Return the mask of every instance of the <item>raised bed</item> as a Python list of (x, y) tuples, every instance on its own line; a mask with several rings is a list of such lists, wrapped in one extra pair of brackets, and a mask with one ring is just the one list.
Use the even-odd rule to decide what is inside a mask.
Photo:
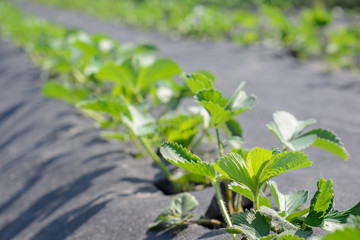
[[(22, 52), (10, 45), (1, 42), (0, 98), (1, 170), (0, 178), (1, 200), (0, 237), (6, 239), (63, 239), (67, 237), (71, 239), (210, 239), (230, 238), (226, 234), (195, 225), (162, 232), (147, 231), (147, 226), (168, 203), (172, 197), (163, 195), (152, 183), (160, 172), (148, 162), (132, 159), (123, 145), (110, 143), (100, 138), (91, 121), (78, 115), (73, 108), (63, 103), (43, 99), (38, 92), (42, 83), (39, 70), (33, 68)], [(351, 207), (359, 200), (360, 190), (349, 185), (356, 184), (359, 166), (360, 118), (360, 91), (359, 83), (348, 73), (325, 75), (314, 65), (301, 65), (286, 56), (258, 50), (240, 50), (229, 44), (209, 44), (199, 45), (189, 42), (173, 42), (157, 35), (147, 35), (149, 39), (160, 47), (163, 55), (174, 58), (188, 71), (201, 68), (212, 69), (219, 77), (218, 87), (229, 96), (240, 80), (247, 80), (247, 89), (257, 95), (259, 100), (253, 111), (245, 114), (241, 121), (246, 132), (248, 147), (258, 146), (271, 147), (278, 142), (266, 131), (265, 124), (271, 120), (271, 112), (282, 109), (291, 111), (300, 118), (315, 117), (321, 125), (335, 130), (342, 138), (352, 158), (347, 164), (325, 152), (312, 149), (308, 151), (314, 164), (311, 169), (287, 174), (276, 179), (284, 192), (297, 188), (308, 188), (314, 192), (319, 177), (330, 178), (335, 181), (336, 206), (340, 209)], [(75, 24), (90, 32), (121, 33), (121, 39), (137, 40), (145, 35), (125, 28), (96, 21), (64, 11), (47, 9), (33, 5), (25, 5), (25, 9), (52, 17), (61, 16), (63, 23)], [(202, 202), (211, 200), (207, 197), (213, 194), (213, 190), (208, 189), (194, 193)], [(203, 205), (195, 210), (198, 216), (204, 214), (207, 206)]]

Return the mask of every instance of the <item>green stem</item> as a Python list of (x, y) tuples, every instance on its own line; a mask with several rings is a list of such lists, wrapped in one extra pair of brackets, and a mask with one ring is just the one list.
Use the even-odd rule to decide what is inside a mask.
[(139, 152), (139, 154), (143, 156), (144, 154), (145, 156), (143, 148), (139, 139), (131, 129), (129, 127), (129, 130), (130, 136), (137, 149)]
[[(225, 183), (226, 194), (228, 202), (228, 206), (230, 214), (234, 213), (233, 199), (232, 195), (232, 191), (228, 188), (229, 182), (228, 178), (227, 180), (226, 178)], [(220, 138), (219, 130), (217, 125), (215, 125), (216, 134), (218, 146), (220, 158), (224, 156), (224, 154), (222, 144)]]
[(259, 199), (259, 193), (257, 192), (258, 193), (253, 193), (254, 199), (254, 201), (255, 211), (259, 211), (260, 206)]
[(242, 202), (242, 195), (238, 193), (237, 197), (236, 204), (235, 212), (241, 212), (239, 211), (243, 212), (244, 211), (241, 204)]
[(215, 125), (216, 134), (218, 147), (220, 158), (224, 156), (224, 154), (222, 144), (220, 139), (219, 130), (217, 125)]
[[(216, 191), (217, 198), (224, 218), (227, 224), (227, 226), (231, 228), (233, 226), (230, 218), (228, 213), (220, 191), (219, 182), (213, 182), (213, 185)], [(234, 240), (237, 240), (237, 238), (235, 234), (232, 234)]]
[(150, 155), (158, 165), (165, 174), (170, 181), (171, 173), (168, 169), (167, 169), (165, 165), (161, 160), (159, 156), (154, 152), (151, 146), (151, 145), (148, 140), (144, 138), (140, 138), (140, 140), (143, 144), (145, 148)]

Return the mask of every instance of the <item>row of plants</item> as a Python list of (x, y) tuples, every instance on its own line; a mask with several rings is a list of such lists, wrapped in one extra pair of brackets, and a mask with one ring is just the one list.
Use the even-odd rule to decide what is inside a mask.
[[(243, 129), (238, 121), (237, 117), (254, 106), (257, 97), (244, 91), (244, 82), (240, 84), (231, 97), (224, 97), (214, 86), (215, 77), (210, 72), (202, 70), (189, 74), (183, 73), (181, 68), (174, 60), (159, 57), (154, 46), (148, 45), (125, 45), (103, 35), (88, 35), (80, 30), (68, 29), (34, 17), (26, 17), (10, 4), (0, 2), (0, 27), (2, 37), (10, 39), (27, 52), (36, 65), (42, 68), (46, 79), (42, 91), (45, 96), (62, 100), (77, 107), (81, 113), (94, 119), (97, 127), (103, 129), (102, 136), (124, 142), (135, 148), (128, 153), (136, 157), (150, 156), (163, 172), (172, 187), (172, 193), (194, 190), (212, 185), (215, 189), (217, 202), (222, 215), (221, 219), (202, 218), (194, 220), (191, 212), (199, 203), (190, 193), (179, 193), (166, 209), (155, 219), (149, 228), (168, 227), (189, 223), (210, 224), (216, 227), (221, 227), (236, 239), (238, 234), (249, 239), (303, 239), (312, 236), (314, 227), (336, 232), (322, 239), (341, 239), (345, 236), (358, 237), (359, 233), (360, 202), (348, 210), (340, 211), (334, 208), (333, 184), (331, 180), (320, 179), (317, 184), (318, 189), (313, 196), (307, 209), (303, 207), (309, 198), (309, 190), (298, 190), (289, 194), (282, 194), (273, 178), (288, 171), (308, 167), (313, 163), (301, 151), (310, 146), (319, 147), (347, 161), (348, 154), (339, 138), (330, 130), (318, 128), (310, 130), (305, 130), (316, 122), (313, 118), (300, 122), (290, 113), (283, 111), (275, 112), (267, 128), (283, 145), (283, 149), (275, 148), (270, 150), (262, 148), (245, 149)], [(160, 149), (161, 156), (178, 168), (171, 171), (157, 153), (156, 149)], [(182, 103), (185, 98), (194, 98), (196, 105), (187, 107)], [(244, 198), (251, 200), (254, 207), (245, 210), (242, 204)], [(213, 155), (213, 142), (217, 147), (219, 157)], [(271, 205), (269, 197), (270, 192), (276, 202), (276, 206)]]
[(285, 49), (294, 56), (300, 59), (316, 58), (326, 60), (329, 71), (347, 67), (358, 74), (360, 49), (359, 45), (360, 37), (360, 29), (358, 24), (347, 24), (342, 20), (336, 21), (336, 18), (343, 14), (343, 10), (338, 7), (332, 12), (318, 5), (312, 8), (302, 8), (298, 10), (283, 8), (286, 4), (281, 1), (272, 5), (270, 1), (243, 2), (226, 1), (222, 3), (210, 1), (174, 0), (144, 0), (140, 1), (126, 0), (121, 1), (105, 0), (101, 1), (91, 0), (36, 0), (37, 2), (80, 10), (102, 18), (117, 19), (125, 23), (145, 29), (156, 30), (175, 38), (182, 37), (190, 37), (201, 40), (212, 39), (227, 39), (241, 45), (260, 45), (272, 48), (281, 48)]

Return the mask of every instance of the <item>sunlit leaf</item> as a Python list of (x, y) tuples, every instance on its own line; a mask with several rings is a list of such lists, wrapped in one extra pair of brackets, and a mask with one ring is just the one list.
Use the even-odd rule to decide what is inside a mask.
[(307, 202), (309, 192), (305, 190), (298, 190), (289, 194), (285, 195), (280, 192), (277, 185), (274, 181), (268, 181), (268, 185), (276, 201), (279, 211), (279, 215), (283, 217), (286, 217), (291, 214), (295, 212), (298, 208), (302, 206)]
[(215, 178), (216, 174), (214, 167), (210, 164), (203, 161), (197, 156), (191, 153), (186, 149), (176, 143), (172, 142), (165, 142), (161, 144), (160, 151), (164, 158), (173, 164), (187, 171), (200, 175), (207, 176), (212, 182)]
[(323, 221), (326, 214), (329, 213), (332, 208), (334, 203), (333, 202), (334, 197), (333, 194), (333, 183), (330, 179), (326, 181), (322, 178), (317, 182), (317, 187), (318, 187), (317, 191), (313, 197), (311, 201), (309, 213), (305, 221), (308, 225), (313, 226), (317, 226), (321, 225)]

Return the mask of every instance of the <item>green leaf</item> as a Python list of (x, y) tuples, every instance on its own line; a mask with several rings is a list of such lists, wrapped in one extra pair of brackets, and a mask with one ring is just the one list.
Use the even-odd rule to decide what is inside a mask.
[(347, 227), (347, 228), (340, 230), (334, 231), (336, 232), (328, 233), (324, 238), (323, 236), (322, 240), (360, 240), (360, 228)]
[(122, 119), (124, 124), (133, 131), (136, 136), (141, 136), (153, 134), (156, 132), (155, 120), (154, 119), (150, 114), (151, 113), (144, 113), (140, 112), (137, 108), (129, 104), (128, 108), (128, 112), (122, 114)]
[(101, 67), (96, 75), (96, 78), (103, 81), (109, 81), (113, 82), (118, 85), (126, 87), (133, 90), (135, 89), (135, 75), (134, 71), (131, 67), (131, 59), (129, 59), (120, 65), (117, 65), (113, 62), (109, 62), (105, 64)]
[(225, 156), (219, 159), (214, 166), (216, 170), (220, 173), (226, 178), (231, 179), (246, 186), (251, 189), (251, 191), (256, 188), (256, 184), (254, 183), (252, 178), (249, 174), (249, 172), (247, 168), (245, 160), (243, 159), (241, 155), (234, 153), (230, 153)]
[(181, 69), (177, 63), (171, 59), (161, 58), (162, 59), (158, 59), (149, 66), (144, 69), (144, 71), (137, 81), (137, 86), (141, 89), (145, 89), (152, 85), (155, 81), (163, 79), (168, 79), (180, 73)]
[(173, 182), (184, 184), (191, 183), (208, 183), (208, 179), (204, 176), (185, 171), (182, 169), (180, 168), (178, 169), (182, 171), (177, 171), (174, 173), (172, 175), (170, 180)]
[(351, 215), (360, 216), (360, 202), (353, 207), (347, 210), (341, 211), (336, 210), (330, 211), (326, 216), (325, 214), (324, 220), (332, 222), (341, 223), (346, 223), (349, 216)]
[[(229, 189), (240, 194), (245, 197), (252, 201), (254, 201), (254, 198), (252, 193), (250, 189), (244, 186), (234, 182), (233, 182), (228, 185)], [(270, 208), (272, 207), (270, 201), (261, 190), (259, 198), (259, 202), (261, 206), (263, 205), (268, 207)]]
[(243, 144), (244, 144), (243, 133), (241, 126), (236, 120), (232, 119), (228, 120), (228, 121), (221, 125), (225, 132), (227, 136), (227, 141), (231, 144), (233, 148), (238, 149), (242, 148)]
[(194, 196), (189, 193), (181, 193), (173, 199), (170, 203), (169, 207), (168, 207), (162, 211), (158, 217), (149, 225), (149, 228), (153, 228), (158, 227), (162, 225), (164, 226), (173, 225), (179, 225), (192, 216), (190, 212), (198, 205), (198, 201), (196, 200)]
[(221, 94), (218, 90), (214, 89), (207, 89), (199, 91), (195, 95), (195, 100), (199, 102), (199, 103), (204, 102), (210, 102), (218, 105), (222, 107), (222, 108), (225, 107), (226, 103), (227, 103), (227, 99), (223, 98)]
[(196, 101), (204, 107), (208, 112), (214, 125), (219, 125), (231, 119), (233, 115), (233, 113), (229, 110), (225, 110), (224, 108), (226, 104), (227, 100), (222, 97), (220, 92), (217, 90), (213, 89), (209, 89), (207, 90), (202, 90), (196, 93), (194, 97)]
[(268, 185), (276, 201), (279, 211), (279, 215), (283, 217), (286, 217), (295, 212), (298, 208), (302, 206), (306, 203), (308, 198), (309, 192), (305, 190), (298, 190), (294, 192), (287, 195), (282, 194), (279, 190), (277, 184), (273, 181), (268, 181)]
[(248, 171), (251, 178), (253, 178), (253, 181), (257, 183), (263, 173), (263, 171), (269, 161), (273, 156), (271, 150), (269, 150), (257, 147), (249, 151), (246, 158), (246, 162)]
[(231, 119), (224, 123), (224, 129), (225, 129), (228, 136), (234, 136), (243, 137), (243, 131), (241, 126), (236, 120), (232, 119)]
[(270, 234), (270, 227), (268, 223), (267, 219), (258, 212), (256, 212), (253, 210), (245, 210), (245, 212), (235, 213), (232, 215), (233, 221), (234, 226), (231, 228), (224, 229), (224, 231), (232, 233), (239, 234), (239, 233), (245, 235), (247, 239), (252, 240), (258, 240), (259, 238), (266, 237)]
[(317, 182), (317, 185), (318, 189), (311, 201), (309, 213), (304, 222), (311, 226), (318, 226), (322, 224), (325, 216), (332, 209), (333, 205), (333, 183), (330, 179), (326, 181), (322, 178)]
[(274, 121), (268, 124), (267, 127), (283, 144), (292, 150), (297, 151), (301, 150), (311, 145), (315, 140), (315, 136), (309, 135), (311, 136), (303, 136), (298, 138), (303, 130), (316, 122), (314, 119), (309, 119), (305, 121), (298, 121), (293, 115), (288, 112), (284, 111), (278, 111), (273, 114), (273, 119)]
[(232, 115), (231, 111), (224, 110), (220, 105), (210, 102), (203, 101), (199, 103), (208, 111), (208, 112), (211, 118), (212, 123), (215, 125), (219, 125), (229, 120), (233, 117), (233, 113)]
[(203, 120), (201, 116), (196, 114), (175, 114), (177, 115), (166, 116), (160, 119), (158, 123), (159, 127), (159, 131), (164, 138), (168, 141), (173, 141), (179, 143), (184, 146), (188, 146), (192, 141), (194, 137), (198, 132)]
[(238, 87), (230, 99), (227, 103), (225, 107), (225, 110), (229, 110), (233, 111), (237, 114), (239, 114), (243, 112), (251, 109), (255, 103), (256, 97), (253, 95), (249, 95), (244, 91), (242, 90), (243, 86), (244, 88), (245, 82), (242, 82)]
[(65, 101), (69, 103), (74, 105), (78, 102), (87, 98), (88, 94), (89, 93), (85, 90), (72, 88), (66, 84), (53, 81), (48, 81), (43, 85), (42, 90), (42, 94), (47, 97), (49, 98), (53, 98)]
[(214, 167), (210, 164), (203, 161), (197, 156), (191, 153), (186, 149), (176, 143), (172, 142), (163, 142), (160, 147), (160, 151), (164, 158), (173, 164), (185, 170), (196, 174), (201, 175), (208, 177), (212, 181), (214, 181), (216, 174)]
[(294, 222), (300, 218), (302, 217), (309, 212), (309, 208), (306, 208), (301, 210), (288, 215), (285, 219), (288, 221), (293, 223)]
[(273, 177), (288, 171), (305, 167), (310, 166), (311, 162), (308, 161), (307, 156), (297, 152), (285, 152), (273, 155), (271, 150), (259, 148), (254, 148), (246, 154), (246, 162), (240, 154), (231, 153), (218, 160), (214, 167), (226, 178), (231, 179), (246, 186), (254, 193), (259, 191), (262, 185)]
[(282, 217), (274, 210), (265, 206), (261, 206), (259, 211), (262, 215), (267, 217), (270, 218), (270, 225), (272, 230), (276, 232), (287, 232), (293, 234), (294, 234), (298, 231), (299, 227), (294, 225), (286, 220)]
[(191, 92), (196, 93), (201, 90), (208, 89), (212, 89), (214, 88), (213, 84), (213, 80), (209, 78), (205, 75), (201, 73), (194, 73), (190, 74), (183, 74), (182, 77), (185, 82), (191, 91)]
[(340, 139), (332, 132), (328, 130), (318, 128), (320, 129), (315, 129), (308, 132), (303, 136), (312, 136), (312, 135), (316, 136), (316, 138), (315, 142), (313, 142), (312, 146), (318, 147), (323, 149), (336, 155), (345, 160), (347, 160), (349, 156), (349, 155)]
[(347, 160), (349, 156), (340, 139), (332, 132), (328, 130), (322, 129), (315, 129), (303, 134), (304, 129), (317, 122), (313, 119), (309, 119), (305, 121), (299, 121), (291, 114), (287, 112), (283, 111), (273, 113), (274, 122), (269, 123), (267, 126), (270, 131), (287, 147), (292, 150), (299, 151), (308, 147), (312, 145), (313, 146), (321, 148), (334, 154), (345, 160)]
[(261, 176), (261, 185), (272, 178), (280, 174), (284, 173), (288, 171), (302, 168), (311, 166), (313, 164), (308, 160), (307, 156), (299, 152), (282, 152), (284, 153), (277, 154), (273, 156), (273, 158), (269, 161), (264, 170), (264, 172)]
[(120, 117), (121, 112), (127, 111), (124, 105), (124, 101), (122, 98), (111, 96), (102, 96), (91, 100), (83, 101), (82, 101), (77, 104), (77, 107), (84, 109), (91, 110), (95, 111), (109, 114), (113, 116)]

